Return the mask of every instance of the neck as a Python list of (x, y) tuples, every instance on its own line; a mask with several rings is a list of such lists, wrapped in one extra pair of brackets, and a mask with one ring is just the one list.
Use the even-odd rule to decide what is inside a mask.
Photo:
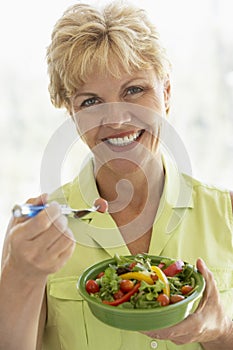
[(99, 170), (96, 176), (96, 180), (100, 195), (109, 202), (109, 211), (114, 213), (130, 207), (136, 212), (140, 212), (146, 205), (148, 208), (157, 207), (163, 190), (164, 182), (164, 171), (161, 156), (151, 159), (143, 169), (139, 168), (132, 172), (125, 174), (126, 173), (117, 172), (107, 166), (102, 166)]

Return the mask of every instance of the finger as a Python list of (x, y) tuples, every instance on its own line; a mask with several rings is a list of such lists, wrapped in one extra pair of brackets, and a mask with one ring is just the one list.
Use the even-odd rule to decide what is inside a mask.
[(62, 215), (57, 218), (49, 229), (49, 230), (38, 233), (38, 235), (33, 235), (33, 237), (28, 240), (32, 241), (36, 241), (37, 246), (41, 251), (44, 250), (50, 249), (62, 236), (66, 236), (66, 240), (68, 239), (74, 242), (75, 242), (75, 240), (72, 232), (68, 227), (68, 222), (67, 218), (63, 215)]
[(193, 329), (194, 332), (195, 314), (191, 314), (182, 321), (172, 326), (153, 331), (150, 331), (142, 332), (152, 338), (162, 339), (166, 340), (168, 339), (174, 341), (182, 339), (189, 337), (189, 340), (192, 335), (189, 331), (187, 334), (187, 330), (192, 329)]
[[(38, 250), (47, 252), (46, 251), (58, 241), (62, 236), (67, 235), (66, 231), (68, 230), (67, 223), (67, 219), (63, 215), (58, 218), (50, 228), (46, 231), (41, 232), (36, 235), (33, 235), (32, 239), (28, 239), (28, 241), (35, 242), (36, 246), (37, 246)], [(71, 239), (71, 236), (68, 237)]]
[(196, 264), (197, 268), (199, 271), (204, 277), (207, 276), (207, 272), (209, 271), (203, 259), (202, 258), (198, 258)]
[(207, 312), (204, 310), (208, 310), (211, 309), (211, 313), (217, 304), (219, 299), (218, 291), (217, 288), (213, 275), (209, 269), (207, 267), (204, 261), (200, 258), (196, 261), (196, 265), (199, 271), (203, 276), (205, 280), (206, 286), (205, 284), (205, 289), (202, 297), (200, 301), (197, 309), (195, 312), (196, 316), (203, 317), (202, 314), (204, 314)]
[(102, 198), (97, 198), (94, 202), (94, 206), (98, 207), (98, 211), (102, 213), (103, 213), (107, 212), (108, 208), (108, 202)]
[(217, 291), (217, 287), (216, 282), (214, 278), (213, 274), (208, 268), (204, 261), (200, 258), (198, 258), (196, 264), (197, 268), (199, 271), (203, 276), (206, 282), (206, 289), (204, 289), (208, 292), (210, 292), (209, 294), (213, 295), (213, 291)]
[(67, 239), (71, 240), (72, 242), (76, 243), (76, 240), (72, 231), (69, 227), (63, 232), (63, 235), (65, 235)]
[[(27, 204), (38, 205), (43, 205), (47, 203), (48, 199), (48, 194), (46, 193), (44, 193), (37, 197), (27, 199), (26, 202)], [(19, 223), (24, 222), (29, 219), (27, 218), (29, 217), (21, 217), (17, 218), (13, 217), (10, 222), (11, 226), (12, 226)]]
[(25, 238), (30, 240), (37, 236), (38, 234), (43, 232), (49, 229), (53, 223), (58, 217), (62, 215), (60, 207), (58, 203), (54, 202), (48, 207), (40, 212), (34, 217), (26, 220), (13, 227), (12, 231), (18, 231), (16, 232), (24, 236)]
[(219, 299), (219, 295), (217, 286), (216, 282), (212, 273), (208, 268), (205, 263), (201, 258), (198, 258), (196, 264), (197, 268), (199, 271), (203, 276), (205, 280), (206, 284), (202, 299), (201, 300), (198, 307), (197, 312), (201, 310), (204, 306), (212, 300), (216, 304)]
[(26, 202), (26, 203), (36, 205), (42, 205), (47, 203), (48, 201), (48, 194), (46, 193), (44, 193), (38, 196), (39, 197), (29, 198)]
[[(72, 241), (68, 247), (67, 245), (67, 249), (63, 250), (59, 255), (58, 257), (59, 261), (59, 270), (63, 265), (64, 267), (64, 265), (72, 255), (75, 249), (76, 245), (74, 241)], [(71, 242), (70, 238), (69, 241)]]
[(58, 257), (63, 254), (66, 250), (72, 248), (73, 250), (75, 246), (75, 242), (71, 239), (70, 238), (72, 234), (71, 235), (70, 229), (65, 230), (65, 234), (60, 235), (60, 237), (51, 245), (50, 246), (47, 251), (48, 251), (48, 254), (53, 255), (56, 257)]
[(161, 339), (160, 335), (157, 333), (155, 332), (157, 331), (143, 331), (139, 332), (153, 339)]

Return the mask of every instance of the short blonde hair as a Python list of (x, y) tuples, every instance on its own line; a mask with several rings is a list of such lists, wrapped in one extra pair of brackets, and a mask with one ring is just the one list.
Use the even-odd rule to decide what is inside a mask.
[(147, 69), (153, 67), (158, 77), (162, 79), (169, 73), (170, 63), (166, 55), (165, 49), (161, 45), (156, 28), (149, 19), (144, 10), (136, 7), (128, 2), (122, 0), (110, 2), (102, 8), (96, 8), (88, 4), (82, 3), (76, 4), (67, 9), (55, 25), (51, 38), (51, 42), (47, 50), (48, 73), (50, 79), (49, 90), (52, 103), (57, 107), (66, 107), (69, 112), (71, 111), (71, 98), (77, 90), (81, 86), (94, 70), (101, 73), (108, 72), (117, 78), (121, 69), (130, 74), (136, 70)]

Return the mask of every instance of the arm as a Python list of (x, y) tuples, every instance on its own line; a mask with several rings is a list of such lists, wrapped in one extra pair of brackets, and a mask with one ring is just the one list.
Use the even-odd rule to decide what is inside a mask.
[(230, 195), (232, 204), (232, 211), (233, 209), (233, 191), (230, 191)]
[(218, 350), (222, 348), (226, 350), (232, 349), (233, 339), (233, 323), (231, 319), (225, 315), (225, 310), (222, 308), (219, 294), (214, 278), (212, 274), (202, 262), (198, 267), (200, 271), (203, 275), (206, 281), (207, 287), (205, 291), (205, 294), (199, 309), (198, 310), (200, 318), (199, 321), (201, 325), (201, 317), (205, 316), (206, 324), (202, 322), (202, 325), (198, 333), (202, 332), (202, 336), (203, 340), (200, 340), (204, 349), (207, 350)]
[(0, 350), (8, 349), (11, 350), (18, 348), (19, 349), (35, 349), (39, 317), (43, 298), (46, 280), (44, 278), (32, 281), (25, 280), (25, 276), (19, 275), (17, 271), (11, 266), (7, 266), (3, 269), (0, 287)]
[[(74, 245), (71, 235), (72, 235), (67, 226), (67, 220), (61, 213), (59, 206), (55, 202), (47, 209), (41, 212), (34, 218), (25, 220), (19, 219), (14, 219), (10, 225), (6, 238), (3, 251), (2, 272), (0, 284), (0, 350), (13, 350), (17, 349), (32, 350), (40, 349), (41, 347), (44, 326), (46, 317), (46, 306), (44, 297), (47, 278), (48, 275), (55, 272), (62, 267), (71, 255), (73, 251)], [(33, 204), (39, 204), (43, 201), (38, 198)]]
[(42, 348), (42, 343), (44, 330), (46, 322), (47, 310), (47, 306), (46, 293), (45, 296), (44, 296), (41, 310), (40, 315), (38, 328), (37, 343), (36, 350), (41, 350)]
[[(200, 258), (197, 262), (197, 267), (204, 277), (206, 282), (206, 288), (201, 302), (196, 312), (189, 316), (183, 321), (172, 327), (156, 331), (144, 332), (144, 333), (153, 338), (163, 339), (172, 341), (178, 345), (187, 343), (198, 342), (202, 344), (203, 349), (208, 350), (218, 350), (224, 348), (224, 350), (231, 350), (233, 342), (233, 321), (228, 317), (226, 315), (221, 303), (219, 294), (213, 275)], [(231, 202), (233, 211), (233, 192), (230, 192)]]

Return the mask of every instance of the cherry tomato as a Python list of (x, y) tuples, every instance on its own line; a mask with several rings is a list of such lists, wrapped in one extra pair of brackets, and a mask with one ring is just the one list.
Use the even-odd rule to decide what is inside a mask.
[(104, 274), (104, 272), (100, 272), (97, 276), (96, 278), (98, 279), (101, 278)]
[(185, 295), (189, 293), (193, 290), (193, 287), (189, 285), (184, 285), (183, 287), (182, 285), (181, 291), (183, 295)]
[(181, 301), (185, 299), (186, 298), (182, 295), (177, 294), (175, 295), (171, 295), (170, 298), (170, 303), (173, 304)]
[(184, 262), (182, 260), (178, 260), (176, 261), (163, 270), (164, 274), (167, 276), (172, 277), (179, 273), (183, 270)]
[(126, 293), (133, 289), (134, 285), (133, 281), (129, 280), (124, 280), (124, 279), (120, 281), (120, 288), (122, 291), (122, 292)]
[(129, 269), (132, 270), (137, 264), (137, 262), (133, 262), (129, 265)]
[(115, 300), (120, 299), (124, 296), (124, 292), (121, 290), (117, 291), (119, 292), (114, 293), (113, 297), (114, 297)]
[(86, 290), (89, 294), (93, 293), (97, 293), (99, 290), (99, 286), (95, 280), (88, 280), (86, 283)]
[(158, 276), (155, 274), (151, 274), (150, 276), (155, 283), (158, 279)]
[(158, 298), (157, 296), (157, 301), (159, 302), (161, 306), (164, 306), (169, 305), (170, 301), (169, 297), (165, 294), (161, 293), (163, 294), (159, 294)]
[(136, 292), (137, 294), (137, 292), (140, 287), (140, 282), (138, 282), (138, 283), (134, 285), (133, 289), (127, 293), (123, 295), (123, 297), (119, 299), (112, 301), (103, 300), (103, 303), (109, 305), (113, 306), (117, 306), (121, 304), (130, 300), (131, 296), (133, 296)]

